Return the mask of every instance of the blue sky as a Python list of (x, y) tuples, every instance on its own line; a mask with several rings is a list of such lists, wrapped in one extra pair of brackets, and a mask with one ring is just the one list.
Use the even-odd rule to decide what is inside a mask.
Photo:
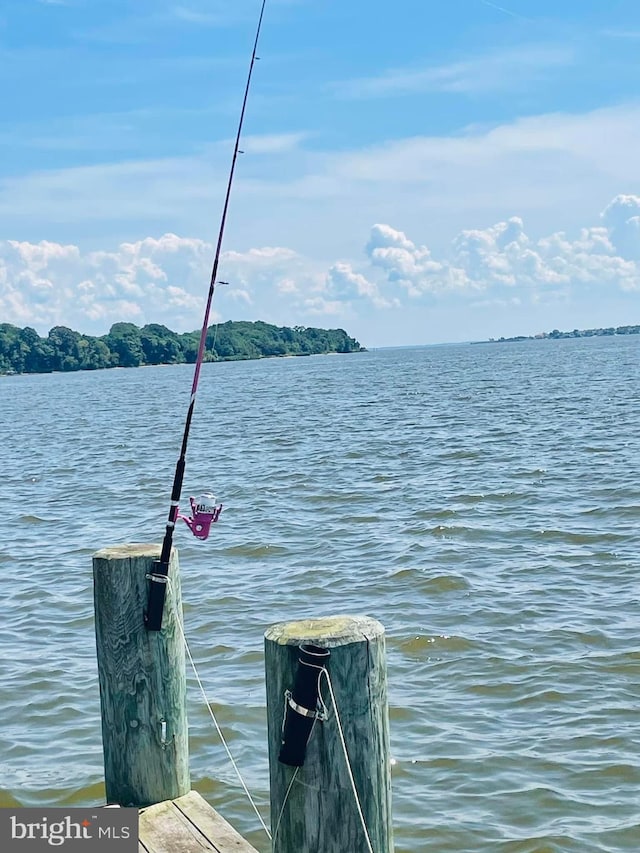
[[(446, 1), (268, 0), (224, 247), (220, 276), (232, 284), (215, 295), (215, 318), (343, 327), (368, 346), (432, 343), (640, 322), (640, 3), (591, 0), (450, 0)], [(91, 333), (104, 333), (114, 321), (160, 322), (182, 331), (199, 327), (224, 189), (260, 0), (3, 0), (0, 9), (0, 321), (33, 326), (42, 334), (58, 323)]]

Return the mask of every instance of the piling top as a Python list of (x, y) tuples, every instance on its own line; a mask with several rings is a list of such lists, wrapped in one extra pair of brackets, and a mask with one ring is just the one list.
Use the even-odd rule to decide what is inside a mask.
[(155, 559), (159, 557), (161, 549), (161, 545), (156, 543), (136, 543), (132, 544), (122, 544), (109, 546), (98, 551), (94, 554), (94, 558), (110, 561), (132, 558), (151, 557)]
[(274, 624), (265, 632), (265, 639), (281, 645), (297, 645), (307, 642), (312, 642), (325, 647), (335, 647), (365, 640), (378, 640), (384, 635), (384, 627), (379, 621), (367, 616), (342, 615)]

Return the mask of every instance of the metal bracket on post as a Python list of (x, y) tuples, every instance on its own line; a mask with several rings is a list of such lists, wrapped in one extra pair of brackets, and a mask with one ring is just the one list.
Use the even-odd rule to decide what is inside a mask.
[(307, 746), (314, 723), (326, 719), (327, 713), (320, 692), (320, 676), (330, 655), (330, 649), (310, 644), (301, 644), (299, 648), (298, 666), (292, 690), (285, 692), (285, 709), (283, 721), (281, 749), (278, 758), (281, 763), (296, 767), (303, 766), (305, 758)]

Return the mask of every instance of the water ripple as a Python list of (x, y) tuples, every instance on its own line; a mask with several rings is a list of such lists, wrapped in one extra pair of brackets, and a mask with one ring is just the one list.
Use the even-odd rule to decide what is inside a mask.
[[(264, 629), (276, 621), (348, 612), (373, 614), (387, 626), (396, 853), (636, 853), (640, 846), (640, 773), (637, 705), (640, 664), (638, 644), (640, 475), (640, 337), (391, 350), (351, 356), (204, 365), (185, 481), (186, 495), (213, 488), (226, 507), (212, 539), (202, 545), (179, 531), (185, 625), (208, 695), (263, 812), (269, 809), (262, 649)], [(0, 384), (4, 417), (0, 429), (5, 536), (0, 545), (3, 605), (0, 623), (0, 805), (96, 804), (104, 798), (90, 562), (93, 550), (117, 542), (161, 538), (192, 369), (179, 367), (64, 375), (7, 377)], [(261, 850), (267, 849), (188, 673), (193, 785)]]

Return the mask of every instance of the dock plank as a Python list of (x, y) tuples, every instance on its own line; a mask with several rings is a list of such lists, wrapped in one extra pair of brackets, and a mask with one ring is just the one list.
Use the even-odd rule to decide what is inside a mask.
[(255, 849), (218, 813), (196, 792), (191, 793), (175, 800), (174, 803), (178, 809), (210, 839), (215, 840), (215, 844), (219, 847), (221, 853), (255, 853)]
[(255, 849), (194, 790), (174, 800), (162, 802), (140, 810), (139, 835), (139, 853), (222, 853), (258, 853)]

